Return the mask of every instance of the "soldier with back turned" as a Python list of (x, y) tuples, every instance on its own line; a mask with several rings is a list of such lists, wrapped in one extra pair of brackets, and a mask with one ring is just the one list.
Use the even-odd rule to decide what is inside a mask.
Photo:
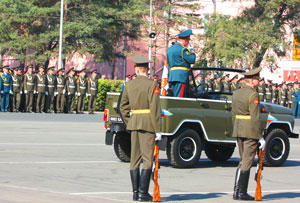
[(234, 190), (233, 199), (238, 200), (255, 200), (247, 192), (248, 185), (250, 173), (250, 171), (257, 148), (258, 143), (260, 144), (260, 148), (264, 148), (264, 140), (262, 137), (262, 133), (260, 130), (260, 102), (258, 94), (254, 88), (258, 85), (259, 81), (259, 72), (261, 71), (261, 67), (242, 74), (245, 76), (245, 85), (242, 89), (237, 90), (233, 93), (232, 104), (233, 135), (237, 139), (237, 143), (239, 150), (240, 157), (240, 161), (237, 169), (236, 174), (234, 185)]
[[(134, 80), (128, 82), (124, 89), (120, 104), (120, 111), (123, 119), (127, 127), (127, 130), (131, 131), (131, 149), (130, 172), (131, 179), (133, 190), (133, 201), (152, 201), (152, 198), (148, 192), (152, 170), (153, 153), (154, 145), (154, 140), (161, 140), (161, 120), (160, 91), (157, 83), (147, 78), (148, 65), (150, 61), (145, 56), (136, 56), (132, 59), (135, 63), (135, 70), (138, 77)], [(143, 168), (140, 175), (140, 166), (142, 160), (143, 162)]]

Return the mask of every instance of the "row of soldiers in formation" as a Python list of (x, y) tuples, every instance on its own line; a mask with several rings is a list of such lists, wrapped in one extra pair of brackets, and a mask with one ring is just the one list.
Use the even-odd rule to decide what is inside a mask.
[[(98, 82), (96, 70), (90, 71), (90, 78), (86, 78), (87, 72), (85, 68), (81, 70), (75, 75), (74, 67), (70, 68), (64, 76), (64, 69), (62, 68), (58, 70), (56, 76), (54, 73), (54, 67), (50, 67), (46, 69), (42, 65), (38, 67), (38, 73), (33, 73), (33, 64), (26, 67), (27, 71), (24, 75), (23, 69), (17, 67), (15, 68), (9, 68), (9, 66), (4, 66), (0, 71), (1, 109), (2, 112), (12, 111), (13, 112), (27, 112), (31, 113), (35, 110), (36, 113), (51, 113), (55, 111), (57, 113), (73, 113), (77, 110), (77, 113), (83, 113), (84, 109), (85, 99), (87, 96), (89, 100), (88, 105), (88, 110), (90, 114), (94, 113), (95, 106), (98, 93)], [(77, 95), (77, 108), (75, 106), (75, 98)]]
[[(272, 84), (272, 80), (267, 80), (267, 83), (265, 83), (265, 79), (261, 77), (258, 88), (256, 86), (256, 91), (258, 92), (260, 101), (272, 103), (281, 105), (289, 108), (293, 108), (294, 98), (293, 92), (295, 92), (299, 84), (293, 83)], [(244, 83), (243, 78), (239, 79), (237, 74), (231, 80), (229, 74), (222, 77), (215, 76), (213, 80), (211, 74), (207, 74), (204, 78), (203, 74), (198, 74), (195, 78), (195, 82), (198, 90), (203, 90), (218, 92), (230, 93), (234, 91), (243, 87)], [(194, 83), (191, 79), (189, 83)]]

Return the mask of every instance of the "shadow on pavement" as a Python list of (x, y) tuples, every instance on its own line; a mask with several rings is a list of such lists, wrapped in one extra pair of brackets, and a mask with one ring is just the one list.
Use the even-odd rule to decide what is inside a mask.
[(290, 160), (286, 160), (286, 162), (280, 167), (291, 167), (300, 166), (300, 161)]
[(168, 197), (164, 197), (160, 200), (165, 201), (181, 201), (194, 200), (209, 199), (214, 198), (218, 198), (224, 195), (228, 195), (224, 193), (209, 193), (207, 194), (184, 194), (172, 195)]
[(269, 201), (276, 200), (285, 199), (298, 198), (300, 197), (300, 193), (294, 192), (285, 192), (283, 193), (276, 193), (265, 195), (263, 195), (262, 199), (265, 201)]
[[(223, 162), (220, 162), (212, 161), (208, 159), (200, 159), (200, 160), (197, 164), (197, 165), (192, 168), (206, 168), (223, 167), (230, 167), (234, 168), (237, 167), (238, 163), (239, 163), (239, 159), (231, 159), (227, 161)], [(159, 165), (161, 166), (168, 167), (172, 167), (168, 160), (169, 159), (160, 159), (159, 161)]]

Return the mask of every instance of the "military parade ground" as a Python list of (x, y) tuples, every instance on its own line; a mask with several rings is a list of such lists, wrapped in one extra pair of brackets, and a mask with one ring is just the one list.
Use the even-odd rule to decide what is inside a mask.
[[(55, 202), (61, 203), (68, 202), (72, 203), (117, 202), (132, 202), (132, 192), (129, 173), (129, 163), (120, 162), (115, 155), (112, 146), (105, 146), (105, 131), (102, 112), (93, 115), (83, 114), (79, 115), (71, 114), (33, 114), (1, 113), (0, 120), (1, 124), (0, 161), (1, 167), (0, 202), (28, 202), (32, 203)], [(233, 184), (233, 178), (239, 159), (237, 148), (231, 159), (223, 163), (213, 162), (206, 158), (205, 153), (201, 153), (201, 159), (195, 168), (185, 169), (175, 169), (168, 162), (164, 151), (160, 151), (160, 175), (159, 182), (162, 201), (173, 202), (237, 202), (232, 200)], [(280, 202), (300, 202), (300, 183), (298, 178), (300, 170), (300, 139), (290, 139), (291, 147), (289, 158), (282, 167), (265, 167), (263, 171), (262, 187), (263, 201)], [(249, 194), (253, 195), (257, 184), (254, 180), (255, 168), (252, 166), (248, 189)], [(296, 120), (294, 133), (300, 133), (300, 121)], [(151, 180), (149, 191), (152, 195), (153, 183)]]

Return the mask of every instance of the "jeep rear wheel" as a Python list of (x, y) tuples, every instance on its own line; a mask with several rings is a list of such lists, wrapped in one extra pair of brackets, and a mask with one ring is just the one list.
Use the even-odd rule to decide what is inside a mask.
[(130, 162), (131, 144), (131, 139), (130, 134), (126, 133), (122, 133), (124, 134), (117, 134), (115, 135), (114, 144), (114, 150), (116, 155), (121, 161), (126, 162)]
[(265, 148), (263, 161), (264, 165), (269, 166), (281, 166), (285, 162), (288, 157), (290, 148), (290, 145), (288, 137), (286, 133), (286, 132), (281, 129), (273, 129), (267, 136), (265, 139), (266, 145), (265, 143)]
[(205, 153), (207, 157), (213, 161), (222, 162), (227, 161), (232, 155), (235, 149), (235, 147), (228, 146), (224, 146), (210, 143), (206, 145)]
[(176, 134), (174, 138), (169, 138), (167, 148), (167, 155), (169, 162), (174, 166), (172, 167), (181, 168), (189, 168), (195, 166), (198, 162), (200, 158), (201, 152), (201, 140), (197, 132), (191, 129), (183, 129), (176, 133)]

